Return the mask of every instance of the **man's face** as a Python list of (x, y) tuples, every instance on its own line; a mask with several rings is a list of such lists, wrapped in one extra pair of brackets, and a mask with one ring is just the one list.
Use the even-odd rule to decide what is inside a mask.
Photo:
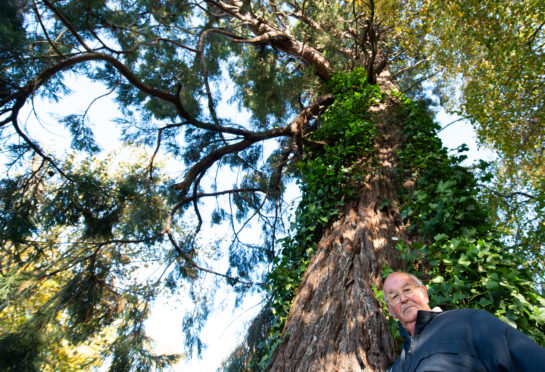
[(424, 286), (418, 286), (408, 274), (404, 273), (392, 273), (387, 278), (384, 283), (383, 291), (390, 313), (401, 322), (404, 327), (412, 336), (414, 329), (417, 313), (420, 310), (431, 311), (428, 305), (429, 301), (427, 292)]

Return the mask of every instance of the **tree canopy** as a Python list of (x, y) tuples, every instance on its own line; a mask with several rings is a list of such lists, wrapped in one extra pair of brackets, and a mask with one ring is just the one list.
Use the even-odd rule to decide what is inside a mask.
[[(395, 97), (399, 100), (426, 98), (422, 83), (428, 82), (443, 105), (472, 122), (482, 143), (492, 146), (500, 155), (496, 166), (497, 185), (481, 176), (486, 193), (458, 192), (464, 206), (481, 197), (491, 208), (485, 228), (501, 233), (493, 238), (517, 254), (535, 277), (542, 277), (544, 231), (543, 120), (545, 4), (539, 1), (394, 1), (255, 1), (83, 0), (7, 0), (0, 11), (0, 130), (6, 171), (0, 186), (0, 239), (2, 243), (0, 274), (0, 350), (7, 350), (0, 366), (40, 371), (60, 354), (50, 346), (53, 339), (69, 348), (87, 343), (100, 350), (89, 356), (90, 364), (98, 352), (112, 359), (110, 370), (162, 368), (180, 356), (152, 354), (143, 326), (154, 298), (166, 292), (185, 293), (197, 305), (184, 319), (185, 343), (189, 351), (201, 351), (198, 331), (206, 320), (213, 295), (205, 296), (199, 286), (227, 284), (238, 298), (256, 290), (273, 303), (282, 289), (294, 296), (300, 277), (292, 283), (288, 271), (304, 271), (314, 251), (310, 249), (345, 203), (359, 191), (350, 189), (353, 174), (371, 172), (376, 128), (368, 124), (377, 118), (354, 111), (354, 107), (369, 109)], [(94, 131), (87, 112), (100, 106), (98, 95), (84, 112), (69, 110), (54, 122), (42, 120), (36, 100), (62, 102), (75, 75), (104, 85), (117, 104), (121, 117), (113, 124), (121, 131), (119, 141), (130, 150), (131, 161), (117, 163), (115, 154), (105, 154), (95, 137), (110, 135)], [(288, 231), (285, 190), (294, 179), (302, 187), (306, 221), (296, 219), (293, 226), (312, 230), (311, 234)], [(497, 253), (483, 235), (457, 242), (464, 259), (480, 250)], [(412, 219), (418, 236), (436, 232), (423, 240), (441, 250), (443, 237), (405, 209), (403, 218)], [(38, 136), (37, 125), (53, 133), (68, 133), (71, 149), (52, 148)], [(208, 242), (201, 237), (219, 225), (230, 227), (229, 241)], [(159, 274), (143, 280), (142, 270), (152, 264), (160, 266)], [(456, 185), (441, 179), (434, 184), (443, 196)], [(465, 190), (476, 186), (461, 172), (456, 187)], [(407, 163), (404, 170), (423, 175), (422, 163)], [(529, 289), (526, 274), (510, 279)], [(342, 195), (321, 187), (343, 185)], [(519, 308), (529, 309), (540, 301), (533, 298)], [(302, 246), (293, 252), (286, 248), (291, 240)], [(32, 126), (25, 117), (29, 112), (38, 119)], [(420, 111), (407, 109), (403, 114), (417, 116)], [(437, 278), (445, 273), (430, 271), (430, 277)], [(265, 310), (262, 319), (275, 323)], [(454, 227), (448, 232), (456, 235), (462, 228)], [(381, 209), (391, 204), (386, 197)]]

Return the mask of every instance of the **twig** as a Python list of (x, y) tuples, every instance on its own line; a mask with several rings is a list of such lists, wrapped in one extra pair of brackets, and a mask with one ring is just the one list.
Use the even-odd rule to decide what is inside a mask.
[(257, 283), (244, 281), (226, 274), (223, 274), (210, 269), (205, 268), (195, 263), (189, 256), (184, 253), (175, 240), (170, 231), (166, 233), (171, 243), (174, 247), (179, 256), (185, 260), (188, 264), (197, 269), (201, 271), (222, 277), (227, 279), (227, 280), (236, 284), (241, 284), (250, 287), (256, 284), (260, 285), (263, 283)]

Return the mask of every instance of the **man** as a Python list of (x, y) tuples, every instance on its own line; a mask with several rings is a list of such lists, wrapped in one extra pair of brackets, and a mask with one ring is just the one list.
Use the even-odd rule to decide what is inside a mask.
[(545, 371), (545, 350), (522, 333), (483, 310), (469, 309), (460, 309), (443, 312), (439, 309), (430, 309), (428, 296), (426, 288), (415, 276), (401, 272), (394, 272), (387, 277), (383, 285), (384, 299), (391, 314), (399, 320), (401, 333), (406, 341), (401, 354), (389, 370), (393, 372), (402, 371), (521, 371)]

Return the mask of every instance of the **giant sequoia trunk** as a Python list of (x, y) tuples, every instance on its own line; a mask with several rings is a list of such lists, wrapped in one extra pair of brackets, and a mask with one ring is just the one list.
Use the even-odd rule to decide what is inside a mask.
[[(401, 136), (401, 121), (395, 101), (390, 98), (379, 106), (371, 109), (374, 120), (377, 124), (377, 136), (374, 144), (379, 163), (361, 186), (358, 200), (347, 204), (340, 216), (325, 232), (319, 242), (316, 255), (312, 258), (300, 285), (283, 332), (283, 342), (277, 347), (270, 367), (270, 371), (383, 371), (393, 362), (394, 354), (390, 335), (379, 302), (374, 295), (373, 287), (382, 288), (382, 264), (398, 267), (395, 247), (397, 240), (407, 240), (396, 208), (399, 191), (393, 180), (392, 170), (396, 165), (396, 149), (399, 145)], [(389, 206), (380, 208), (384, 200), (392, 200)]]

